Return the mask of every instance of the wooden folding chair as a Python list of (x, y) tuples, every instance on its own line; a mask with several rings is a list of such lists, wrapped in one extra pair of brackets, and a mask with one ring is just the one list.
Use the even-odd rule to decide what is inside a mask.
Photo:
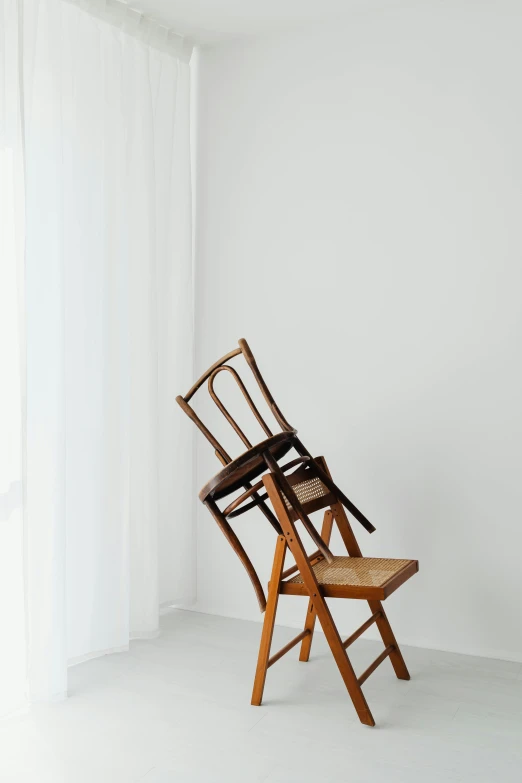
[[(265, 614), (251, 704), (260, 706), (268, 668), (301, 641), (299, 661), (308, 661), (317, 617), (362, 724), (374, 726), (374, 721), (361, 687), (373, 671), (389, 656), (397, 678), (408, 680), (410, 676), (382, 604), (384, 600), (418, 570), (418, 560), (363, 558), (345, 509), (370, 533), (376, 529), (334, 483), (324, 457), (313, 458), (298, 438), (296, 430), (288, 424), (270, 393), (245, 340), (239, 340), (239, 347), (212, 365), (183, 397), (176, 397), (179, 404), (210, 442), (224, 467), (200, 491), (199, 496), (214, 518), (246, 569), (254, 588), (261, 610)], [(276, 531), (277, 539), (267, 599), (255, 568), (228, 521), (256, 507), (260, 509)], [(188, 402), (206, 381), (212, 399), (247, 448), (233, 460), (203, 423)], [(255, 445), (251, 443), (215, 392), (214, 380), (221, 371), (227, 371), (237, 383), (258, 423), (267, 437)], [(303, 631), (274, 655), (270, 656), (278, 599), (282, 595), (308, 596), (308, 608)], [(327, 603), (326, 598), (349, 598), (368, 601), (372, 616), (345, 641), (341, 639)], [(358, 678), (349, 660), (346, 649), (375, 622), (385, 649)], [(281, 431), (273, 434), (258, 410), (238, 373), (228, 362), (239, 354), (245, 359)], [(338, 528), (349, 556), (334, 556), (329, 548), (334, 521)], [(299, 520), (318, 549), (307, 555), (296, 524)], [(309, 514), (325, 509), (321, 534), (315, 529)], [(239, 491), (243, 490), (222, 511), (217, 503)], [(283, 570), (287, 548), (294, 557), (295, 565)], [(293, 449), (299, 455), (282, 466), (278, 462)]]

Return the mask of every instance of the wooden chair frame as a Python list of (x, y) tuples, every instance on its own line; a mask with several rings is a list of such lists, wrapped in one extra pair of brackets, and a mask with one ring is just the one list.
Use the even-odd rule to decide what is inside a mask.
[[(317, 617), (320, 622), (333, 655), (361, 722), (373, 727), (374, 721), (362, 691), (361, 686), (382, 661), (389, 657), (398, 679), (409, 679), (409, 674), (381, 602), (418, 570), (418, 561), (393, 561), (397, 565), (390, 578), (377, 585), (338, 584), (320, 583), (313, 568), (323, 561), (333, 565), (335, 560), (329, 547), (333, 524), (337, 524), (349, 558), (363, 558), (345, 509), (371, 534), (376, 529), (333, 481), (324, 458), (313, 458), (281, 412), (260, 373), (251, 350), (245, 340), (239, 340), (239, 347), (215, 362), (199, 379), (184, 397), (178, 395), (177, 402), (210, 442), (223, 467), (202, 489), (199, 495), (243, 564), (253, 585), (261, 611), (265, 613), (251, 704), (260, 705), (268, 668), (301, 641), (300, 661), (308, 661)], [(267, 599), (255, 568), (228, 521), (255, 508), (259, 508), (278, 534)], [(188, 403), (206, 381), (211, 398), (244, 445), (248, 449), (233, 460)], [(308, 596), (308, 608), (303, 631), (277, 653), (269, 656), (278, 602), (280, 594)], [(267, 438), (254, 446), (217, 395), (213, 385), (216, 375), (226, 371), (236, 383)], [(367, 600), (372, 616), (346, 640), (342, 642), (326, 601), (329, 596)], [(374, 622), (386, 648), (360, 677), (356, 677), (346, 650)], [(273, 434), (257, 408), (239, 375), (227, 362), (240, 354), (245, 360), (282, 432)], [(307, 555), (296, 526), (297, 520), (301, 523), (318, 549), (312, 555)], [(320, 535), (310, 519), (309, 513), (326, 508)], [(243, 490), (222, 511), (217, 502), (239, 491)], [(294, 557), (295, 565), (284, 571), (284, 562), (288, 548)], [(293, 448), (298, 457), (283, 465), (278, 463)]]
[[(361, 722), (369, 726), (374, 726), (375, 722), (361, 687), (366, 680), (388, 656), (398, 679), (410, 680), (407, 667), (382, 604), (383, 600), (418, 570), (418, 561), (411, 561), (389, 585), (375, 590), (375, 597), (367, 588), (354, 598), (366, 599), (372, 614), (348, 639), (342, 641), (328, 606), (324, 588), (318, 583), (313, 566), (322, 558), (320, 553), (307, 554), (281, 489), (274, 474), (270, 473), (263, 477), (263, 482), (282, 527), (282, 533), (277, 538), (251, 702), (255, 707), (261, 704), (268, 669), (297, 644), (301, 643), (299, 660), (306, 663), (309, 659), (315, 626), (318, 617), (341, 675)], [(285, 594), (308, 595), (309, 600), (303, 631), (280, 650), (271, 656), (271, 647), (279, 596)], [(360, 676), (356, 676), (347, 653), (347, 648), (361, 636), (375, 622), (385, 647), (383, 651)], [(326, 543), (330, 543), (334, 520), (337, 525), (349, 557), (363, 557), (342, 503), (333, 502), (324, 514), (321, 536)], [(286, 580), (297, 571), (303, 576), (303, 587), (298, 592)], [(288, 548), (294, 557), (295, 565), (284, 571), (285, 556)], [(317, 458), (316, 462), (321, 462), (324, 469), (328, 470), (324, 458)], [(349, 597), (341, 591), (332, 597)]]

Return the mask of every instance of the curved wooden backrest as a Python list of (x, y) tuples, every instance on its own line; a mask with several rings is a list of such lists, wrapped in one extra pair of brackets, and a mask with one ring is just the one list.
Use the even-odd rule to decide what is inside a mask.
[(223, 372), (228, 372), (237, 384), (255, 418), (267, 436), (271, 438), (273, 434), (251, 397), (236, 369), (226, 363), (237, 356), (242, 355), (254, 377), (269, 408), (280, 427), (282, 431), (292, 431), (292, 427), (288, 423), (277, 405), (264, 380), (258, 368), (253, 354), (245, 339), (240, 339), (238, 343), (239, 347), (228, 353), (209, 367), (184, 396), (178, 395), (176, 399), (178, 403), (211, 444), (222, 464), (227, 464), (233, 460), (197, 415), (189, 403), (193, 396), (203, 385), (207, 380), (209, 395), (227, 421), (237, 434), (245, 445), (247, 449), (252, 448), (252, 444), (231, 414), (224, 405), (214, 389), (214, 382), (217, 375)]
[[(179, 395), (175, 398), (180, 406), (212, 445), (218, 458), (225, 467), (233, 460), (221, 444), (201, 420), (189, 403), (198, 390), (207, 382), (209, 395), (228, 423), (240, 438), (248, 451), (254, 447), (239, 425), (218, 396), (214, 387), (214, 381), (218, 374), (225, 372), (235, 381), (255, 418), (267, 437), (272, 438), (273, 434), (251, 397), (237, 370), (227, 363), (235, 357), (242, 355), (254, 377), (265, 400), (276, 421), (284, 432), (295, 432), (281, 412), (269, 390), (258, 368), (253, 354), (245, 339), (239, 339), (237, 348), (228, 353), (209, 367), (184, 396)], [(257, 596), (261, 611), (265, 611), (266, 601), (259, 577), (248, 556), (226, 518), (213, 499), (207, 497), (204, 502), (244, 566), (250, 578)], [(257, 490), (252, 490), (249, 495), (277, 532), (282, 532), (279, 523), (273, 512), (266, 503), (264, 498), (259, 497)], [(250, 491), (251, 485), (246, 479), (243, 485), (245, 490)]]

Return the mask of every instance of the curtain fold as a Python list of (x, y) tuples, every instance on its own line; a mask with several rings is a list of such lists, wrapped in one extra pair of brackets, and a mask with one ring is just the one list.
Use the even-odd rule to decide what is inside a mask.
[(26, 424), (25, 581), (29, 693), (32, 699), (60, 698), (67, 692), (66, 663), (108, 651), (125, 649), (130, 638), (156, 635), (160, 602), (189, 603), (195, 597), (191, 431), (174, 410), (174, 397), (192, 378), (192, 285), (189, 120), (190, 74), (185, 48), (155, 47), (72, 3), (55, 0), (1, 0), (22, 12), (18, 81), (23, 159), (25, 242), (25, 341), (27, 409)]
[(19, 6), (12, 0), (0, 0), (0, 377), (0, 616), (2, 620), (2, 643), (0, 647), (0, 716), (20, 708), (24, 700), (27, 662), (24, 575), (23, 493), (23, 466), (25, 419), (24, 391), (25, 387), (25, 359), (23, 305), (24, 278), (24, 180), (21, 96), (19, 86)]

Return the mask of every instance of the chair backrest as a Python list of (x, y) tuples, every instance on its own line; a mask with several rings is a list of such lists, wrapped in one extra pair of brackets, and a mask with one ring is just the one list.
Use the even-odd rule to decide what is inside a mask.
[(241, 338), (238, 342), (239, 347), (228, 353), (208, 368), (185, 395), (175, 397), (178, 403), (207, 439), (213, 447), (217, 456), (224, 465), (230, 463), (232, 459), (225, 449), (200, 419), (189, 403), (198, 390), (207, 382), (208, 393), (226, 420), (249, 450), (255, 444), (251, 443), (239, 425), (218, 396), (214, 388), (214, 382), (217, 375), (223, 372), (229, 373), (236, 383), (244, 397), (253, 415), (268, 438), (274, 435), (254, 402), (239, 374), (228, 362), (236, 356), (242, 355), (254, 377), (267, 404), (276, 421), (284, 432), (292, 432), (293, 428), (289, 424), (278, 407), (259, 370), (253, 354), (245, 340)]

